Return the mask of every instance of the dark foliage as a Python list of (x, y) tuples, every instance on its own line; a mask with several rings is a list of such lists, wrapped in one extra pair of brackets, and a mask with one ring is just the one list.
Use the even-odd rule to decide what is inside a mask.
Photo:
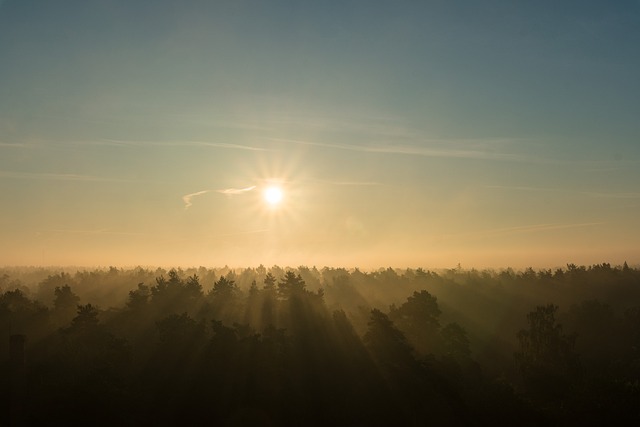
[[(145, 270), (45, 274), (32, 297), (22, 280), (2, 273), (3, 292), (0, 296), (0, 333), (11, 349), (0, 358), (3, 379), (1, 424), (68, 425), (587, 425), (634, 423), (640, 422), (640, 309), (631, 298), (640, 294), (640, 272), (627, 266), (616, 267), (604, 264), (587, 268), (573, 265), (555, 271), (481, 272), (456, 269), (438, 273), (420, 270), (364, 272), (339, 269), (249, 269), (241, 271), (157, 271), (155, 278)], [(131, 281), (118, 308), (104, 309), (106, 299), (86, 297), (106, 293), (86, 284), (90, 277), (105, 285), (124, 277)], [(566, 311), (547, 301), (558, 301)]]

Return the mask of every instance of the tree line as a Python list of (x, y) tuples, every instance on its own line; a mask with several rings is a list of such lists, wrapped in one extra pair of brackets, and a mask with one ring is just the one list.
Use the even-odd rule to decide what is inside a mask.
[[(49, 273), (34, 286), (22, 281), (32, 273), (8, 270), (0, 275), (0, 333), (10, 350), (2, 354), (2, 424), (172, 425), (176, 424), (271, 425), (598, 425), (640, 420), (640, 271), (625, 265), (614, 267), (604, 264), (587, 267), (571, 265), (558, 270), (486, 271), (455, 269), (440, 271), (380, 269), (374, 272), (326, 268), (214, 270), (107, 270)], [(89, 277), (102, 284), (129, 280), (127, 295), (120, 305), (108, 305), (120, 297), (85, 299), (96, 294), (95, 283), (84, 289)], [(17, 340), (24, 339), (24, 355), (15, 355)], [(110, 291), (119, 292), (125, 285), (118, 283)]]

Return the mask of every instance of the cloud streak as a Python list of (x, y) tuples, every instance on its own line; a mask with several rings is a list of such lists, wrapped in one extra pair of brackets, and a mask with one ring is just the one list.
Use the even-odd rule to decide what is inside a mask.
[(523, 186), (514, 186), (492, 185), (485, 185), (484, 188), (496, 189), (505, 190), (522, 191), (539, 192), (567, 192), (571, 190), (556, 188), (541, 187)]
[(183, 196), (182, 199), (185, 204), (184, 210), (185, 209), (186, 210), (187, 209), (193, 205), (192, 200), (195, 197), (211, 192), (213, 190), (205, 190), (197, 192), (188, 194)]
[(182, 199), (185, 204), (185, 210), (193, 205), (192, 199), (195, 197), (206, 194), (212, 192), (228, 195), (239, 195), (253, 190), (257, 187), (255, 186), (251, 186), (243, 188), (231, 188), (215, 190), (204, 190), (184, 195)]
[(628, 192), (624, 193), (618, 192), (583, 192), (581, 193), (593, 197), (599, 198), (622, 199), (636, 199), (640, 198), (640, 193), (636, 192)]
[(187, 146), (198, 147), (206, 147), (241, 150), (252, 151), (270, 151), (265, 148), (239, 144), (223, 143), (218, 142), (200, 141), (187, 140), (175, 141), (145, 141), (127, 140), (105, 139), (104, 140), (94, 141), (78, 141), (77, 144), (83, 144), (102, 145), (120, 147), (156, 147), (160, 146), (173, 147), (183, 147)]
[(527, 161), (531, 161), (532, 159), (517, 154), (503, 153), (470, 149), (441, 149), (411, 145), (388, 144), (382, 145), (360, 145), (331, 143), (313, 142), (315, 141), (270, 138), (271, 141), (282, 142), (301, 145), (321, 147), (343, 150), (370, 153), (375, 153), (401, 155), (414, 155), (428, 157), (453, 158), (462, 158), (488, 160)]
[(137, 181), (117, 178), (111, 178), (88, 175), (57, 173), (20, 172), (10, 171), (0, 171), (0, 177), (15, 179), (37, 179), (44, 180), (67, 181), (101, 182), (135, 182)]
[(640, 193), (636, 192), (617, 192), (595, 191), (574, 190), (570, 189), (550, 188), (540, 187), (518, 186), (485, 185), (485, 188), (519, 191), (542, 192), (550, 192), (573, 193), (587, 196), (597, 198), (622, 199), (635, 199), (640, 198)]
[(29, 148), (30, 146), (26, 145), (28, 144), (20, 143), (9, 143), (0, 141), (0, 147), (7, 148)]
[(237, 189), (235, 188), (230, 188), (226, 189), (216, 190), (218, 193), (230, 195), (236, 195), (245, 193), (253, 190), (257, 187), (255, 185), (249, 187)]

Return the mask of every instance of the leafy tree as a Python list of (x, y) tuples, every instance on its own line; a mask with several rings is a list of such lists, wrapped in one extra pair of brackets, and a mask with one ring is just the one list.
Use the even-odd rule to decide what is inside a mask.
[(47, 308), (38, 302), (30, 299), (19, 289), (7, 291), (0, 296), (0, 332), (8, 341), (8, 337), (13, 334), (24, 334), (31, 340), (36, 341), (49, 333), (51, 329), (49, 322), (49, 312)]
[(129, 298), (127, 302), (127, 306), (129, 309), (136, 310), (140, 309), (148, 304), (151, 294), (150, 288), (143, 283), (139, 283), (136, 290), (129, 291)]
[(266, 274), (266, 275), (263, 282), (264, 284), (264, 289), (268, 291), (275, 291), (276, 282), (278, 281), (276, 279), (270, 272)]
[(0, 293), (4, 290), (2, 289), (11, 290), (19, 289), (23, 288), (23, 285), (21, 281), (17, 279), (13, 279), (12, 281), (11, 277), (7, 274), (2, 274), (0, 277)]
[(97, 326), (99, 322), (98, 318), (99, 312), (97, 308), (91, 304), (84, 305), (77, 305), (77, 315), (73, 318), (71, 328), (75, 330), (76, 329), (82, 330), (91, 329)]
[(267, 273), (263, 281), (264, 285), (262, 293), (262, 300), (259, 309), (260, 319), (259, 321), (262, 328), (274, 327), (276, 320), (277, 291), (276, 288), (276, 278), (271, 273)]
[(54, 293), (55, 294), (54, 307), (56, 310), (60, 310), (65, 309), (70, 306), (76, 307), (79, 303), (80, 299), (71, 289), (69, 285), (66, 285), (62, 287), (56, 287)]
[(200, 338), (204, 336), (205, 332), (203, 324), (197, 322), (185, 313), (179, 315), (173, 314), (168, 316), (156, 322), (157, 326), (159, 339), (160, 343), (169, 345), (174, 347), (176, 346), (181, 347), (194, 339), (194, 337)]
[(248, 324), (256, 325), (260, 324), (262, 296), (260, 291), (255, 280), (253, 280), (249, 289), (248, 295), (246, 299), (245, 305), (244, 322)]
[(527, 392), (534, 398), (543, 401), (561, 403), (567, 396), (571, 388), (576, 382), (580, 373), (580, 366), (577, 353), (575, 351), (575, 336), (564, 335), (562, 326), (556, 321), (557, 306), (551, 304), (544, 306), (539, 306), (527, 315), (528, 329), (518, 332), (518, 338), (521, 350), (514, 355), (521, 372)]
[[(108, 332), (98, 319), (99, 311), (93, 304), (78, 305), (77, 314), (70, 326), (61, 330), (58, 335), (61, 343), (54, 348), (57, 363), (49, 374), (56, 379), (56, 396), (52, 396), (52, 403), (67, 414), (69, 424), (76, 424), (91, 417), (100, 416), (104, 422), (108, 423), (117, 421), (125, 401), (125, 392), (131, 357), (130, 349), (127, 341)], [(108, 401), (112, 408), (104, 410), (104, 401)]]
[(640, 384), (640, 307), (635, 307), (625, 311), (623, 318), (623, 322), (624, 352), (622, 356), (623, 365), (625, 369), (625, 373), (630, 384)]
[(255, 280), (254, 279), (251, 283), (249, 290), (249, 297), (256, 297), (259, 291)]
[(415, 364), (415, 360), (412, 353), (413, 349), (402, 332), (397, 328), (387, 315), (377, 309), (373, 309), (368, 324), (368, 329), (363, 338), (365, 343), (378, 363), (391, 370), (412, 368)]
[(75, 314), (80, 301), (80, 299), (71, 289), (67, 284), (62, 287), (56, 287), (54, 292), (55, 296), (53, 314), (55, 321), (60, 326), (68, 324), (73, 318)]
[(444, 354), (449, 357), (457, 361), (463, 361), (468, 360), (471, 354), (471, 351), (469, 347), (469, 341), (465, 329), (456, 323), (448, 323), (440, 332), (442, 338)]
[(441, 312), (438, 306), (437, 299), (425, 290), (419, 292), (415, 292), (399, 307), (391, 306), (389, 317), (406, 336), (415, 348), (422, 354), (428, 354), (439, 353), (441, 350), (441, 338), (439, 334), (440, 325), (439, 320)]
[(225, 322), (229, 324), (243, 320), (245, 312), (240, 296), (240, 292), (234, 280), (227, 276), (221, 276), (215, 283), (208, 295), (210, 313), (206, 314)]
[(58, 287), (63, 287), (70, 284), (74, 284), (72, 277), (68, 273), (61, 272), (61, 273), (52, 275), (48, 275), (48, 277), (39, 283), (38, 288), (37, 295), (37, 299), (41, 302), (45, 304), (49, 305), (53, 302), (55, 289)]
[(619, 331), (619, 323), (611, 306), (596, 300), (587, 300), (579, 304), (573, 305), (564, 317), (566, 329), (577, 336), (576, 349), (580, 354), (583, 365), (587, 368), (594, 369), (602, 373), (606, 370), (621, 357), (622, 343)]
[(236, 281), (225, 278), (225, 276), (221, 276), (219, 280), (214, 283), (214, 286), (210, 293), (213, 298), (224, 299), (231, 298), (235, 296), (238, 290), (234, 282)]
[(184, 289), (188, 299), (195, 301), (199, 299), (199, 298), (203, 296), (203, 291), (202, 286), (199, 282), (199, 276), (195, 275), (188, 277), (184, 285)]
[(300, 274), (296, 275), (294, 271), (289, 270), (285, 274), (283, 278), (279, 281), (278, 286), (278, 294), (280, 298), (284, 299), (288, 299), (293, 295), (299, 294), (305, 291), (305, 282), (302, 278)]

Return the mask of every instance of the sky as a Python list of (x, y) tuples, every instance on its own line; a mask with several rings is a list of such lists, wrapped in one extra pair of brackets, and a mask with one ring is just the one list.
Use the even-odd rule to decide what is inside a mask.
[[(383, 267), (550, 268), (568, 264), (640, 264), (640, 1), (336, 1), (0, 0), (0, 265), (151, 266), (333, 266), (368, 269)], [(273, 185), (282, 191), (282, 200), (274, 206), (264, 201), (264, 191)]]

